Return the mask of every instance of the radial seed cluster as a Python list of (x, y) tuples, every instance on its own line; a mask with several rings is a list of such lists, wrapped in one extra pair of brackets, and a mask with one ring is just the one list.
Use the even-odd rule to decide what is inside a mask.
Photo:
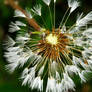
[[(22, 73), (21, 78), (23, 81), (22, 85), (24, 85), (28, 84), (31, 89), (37, 89), (42, 92), (43, 92), (45, 88), (43, 87), (46, 87), (46, 92), (68, 92), (68, 90), (75, 90), (75, 83), (73, 79), (73, 76), (78, 76), (79, 80), (80, 78), (81, 83), (87, 81), (87, 79), (84, 74), (91, 73), (92, 71), (92, 30), (91, 26), (90, 28), (82, 29), (86, 27), (92, 20), (92, 11), (85, 15), (83, 13), (79, 15), (75, 23), (68, 28), (67, 28), (66, 24), (71, 15), (71, 13), (78, 8), (80, 4), (78, 0), (68, 0), (68, 8), (58, 28), (56, 28), (54, 24), (56, 24), (55, 17), (59, 17), (55, 15), (55, 10), (54, 8), (54, 17), (55, 18), (51, 17), (52, 15), (50, 11), (50, 4), (53, 3), (55, 9), (55, 3), (56, 5), (56, 0), (42, 0), (43, 4), (47, 7), (49, 11), (48, 16), (50, 16), (49, 24), (50, 22), (52, 25), (50, 29), (43, 25), (47, 25), (43, 18), (42, 17), (43, 13), (42, 12), (43, 5), (38, 4), (32, 9), (25, 9), (26, 14), (16, 9), (14, 17), (19, 17), (18, 19), (23, 18), (24, 22), (22, 21), (11, 22), (9, 32), (17, 34), (15, 35), (17, 36), (12, 38), (9, 36), (7, 36), (7, 39), (4, 44), (5, 46), (5, 53), (4, 55), (7, 59), (8, 63), (6, 67), (11, 73), (15, 70), (19, 68), (23, 67), (24, 69)], [(37, 26), (38, 25), (34, 22), (35, 16), (37, 17), (41, 17), (42, 19), (41, 25)], [(27, 19), (28, 23), (26, 22), (25, 21), (25, 19)], [(40, 24), (40, 20), (39, 22), (35, 21), (39, 24)], [(68, 12), (70, 14), (67, 16)], [(29, 22), (31, 26), (28, 24)]]

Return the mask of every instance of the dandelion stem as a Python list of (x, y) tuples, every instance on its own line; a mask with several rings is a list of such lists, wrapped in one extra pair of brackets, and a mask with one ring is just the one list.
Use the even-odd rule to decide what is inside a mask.
[[(60, 70), (64, 71), (64, 66), (65, 66), (63, 62), (60, 58), (61, 57), (57, 58), (60, 60), (57, 60), (57, 62), (59, 66), (61, 69)], [(60, 61), (60, 62), (59, 63), (59, 61)], [(62, 66), (62, 67), (61, 68), (61, 66)]]
[(62, 25), (66, 15), (68, 12), (70, 8), (68, 8), (65, 13), (63, 17), (61, 22), (60, 23), (59, 29)]
[(72, 47), (70, 47), (70, 48), (79, 52), (82, 53), (82, 51), (76, 48)]
[(45, 27), (47, 27), (46, 23), (42, 16), (41, 17)]
[[(40, 70), (39, 69), (39, 66), (40, 68), (42, 64), (45, 68), (47, 62), (47, 58), (45, 57), (44, 56), (40, 63), (37, 63), (37, 66), (36, 71)], [(46, 58), (46, 59), (45, 60), (45, 58)], [(44, 75), (44, 77), (45, 77), (45, 76)]]
[(67, 22), (69, 18), (71, 13), (70, 12), (66, 19), (62, 27), (65, 26), (65, 25)]
[(54, 29), (55, 27), (55, 11), (56, 13), (55, 8), (55, 1), (54, 4)]
[(52, 20), (52, 16), (51, 11), (49, 6), (48, 6), (50, 14), (51, 24), (51, 29), (53, 27)]
[(64, 55), (68, 58), (70, 62), (68, 62), (72, 64), (72, 60), (64, 50), (65, 54)]
[(76, 25), (76, 23), (74, 24), (69, 28), (67, 32), (73, 29)]

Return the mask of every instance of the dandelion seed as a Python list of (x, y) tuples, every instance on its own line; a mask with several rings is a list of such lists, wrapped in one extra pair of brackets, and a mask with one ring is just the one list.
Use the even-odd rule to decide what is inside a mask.
[(54, 0), (54, 3), (56, 3), (56, 0)]
[(53, 92), (56, 92), (56, 87), (55, 89), (56, 85), (56, 82), (54, 78), (48, 78), (47, 89), (46, 87), (46, 92), (51, 92), (49, 91)]
[(9, 32), (15, 32), (21, 29), (19, 28), (21, 27), (17, 26), (17, 24), (16, 24), (12, 22), (11, 21)]
[(76, 26), (80, 26), (79, 27), (87, 25), (92, 19), (92, 12), (88, 13), (85, 17), (82, 18), (83, 14), (80, 15), (76, 22)]
[(68, 92), (68, 89), (70, 89), (74, 90), (75, 85), (71, 78), (66, 74), (64, 72), (64, 80), (63, 78), (61, 83), (62, 85), (62, 89), (64, 92)]
[(41, 16), (41, 5), (36, 5), (32, 10), (34, 13), (40, 16)]
[(15, 16), (13, 17), (26, 17), (21, 11), (17, 10), (15, 10)]
[(16, 43), (11, 37), (7, 36), (7, 38), (4, 43), (4, 45), (6, 45), (8, 46), (4, 49), (6, 49), (15, 45)]
[(78, 7), (79, 7), (80, 4), (78, 0), (68, 0), (68, 6), (71, 8), (70, 13), (71, 13)]
[[(49, 6), (51, 1), (52, 0), (43, 0), (44, 3)], [(55, 1), (54, 0), (54, 2), (55, 2)]]
[(14, 22), (16, 23), (10, 22), (12, 23), (8, 26), (10, 26), (9, 31), (10, 32), (12, 33), (17, 31), (20, 30), (20, 26), (25, 26), (27, 25), (19, 21)]
[(32, 88), (33, 90), (35, 88), (40, 90), (41, 92), (43, 89), (43, 79), (42, 81), (40, 77), (39, 77), (35, 78), (35, 79), (33, 83)]
[(18, 26), (25, 26), (27, 25), (19, 21), (16, 21), (15, 25), (16, 24)]

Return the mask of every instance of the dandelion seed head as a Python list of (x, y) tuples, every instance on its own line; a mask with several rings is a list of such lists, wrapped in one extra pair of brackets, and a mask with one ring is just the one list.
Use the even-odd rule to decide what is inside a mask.
[[(66, 24), (71, 15), (69, 15), (80, 5), (78, 0), (68, 0), (68, 4), (70, 12), (68, 10), (65, 14), (61, 21), (60, 26), (56, 28), (57, 27), (53, 26), (53, 21), (56, 22), (53, 18), (52, 14), (56, 13), (55, 12), (55, 11), (52, 13), (52, 7), (50, 7), (50, 3), (53, 3), (55, 9), (56, 0), (53, 1), (49, 0), (43, 0), (43, 2), (48, 6), (46, 6), (48, 10), (48, 13), (45, 18), (44, 11), (43, 5), (38, 4), (34, 7), (30, 9), (28, 8), (22, 12), (23, 11), (16, 10), (15, 13), (15, 17), (21, 17), (29, 23), (22, 21), (11, 22), (9, 30), (9, 32), (14, 33), (12, 32), (16, 33), (16, 37), (10, 38), (12, 37), (7, 36), (4, 45), (5, 50), (4, 57), (6, 57), (8, 64), (6, 65), (6, 69), (11, 73), (18, 69), (19, 68), (24, 68), (24, 69), (20, 78), (22, 81), (23, 79), (22, 85), (28, 85), (32, 89), (39, 89), (37, 90), (41, 92), (45, 89), (43, 88), (46, 87), (46, 92), (67, 92), (71, 90), (75, 91), (75, 83), (73, 79), (71, 79), (75, 76), (76, 76), (80, 78), (80, 82), (82, 83), (87, 81), (85, 74), (92, 72), (92, 28), (82, 29), (80, 28), (85, 28), (86, 24), (91, 23), (92, 19), (92, 12), (90, 12), (86, 15), (84, 17), (83, 13), (78, 16), (76, 21), (74, 25), (71, 25), (68, 29)], [(48, 20), (47, 17), (51, 17)], [(46, 80), (48, 82), (45, 84)], [(57, 17), (59, 16), (54, 16)]]

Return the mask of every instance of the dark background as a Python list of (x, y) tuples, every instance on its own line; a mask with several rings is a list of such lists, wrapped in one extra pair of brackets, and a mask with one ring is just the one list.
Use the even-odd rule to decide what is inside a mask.
[[(3, 54), (4, 52), (2, 48), (5, 48), (2, 45), (2, 43), (5, 37), (8, 33), (9, 25), (11, 21), (14, 21), (13, 14), (14, 10), (10, 7), (6, 5), (5, 6), (5, 2), (4, 0), (0, 0), (0, 92), (38, 92), (36, 91), (30, 91), (32, 90), (28, 88), (28, 86), (25, 87), (21, 86), (21, 80), (19, 80), (20, 74), (21, 74), (21, 70), (18, 70), (13, 73), (14, 74), (10, 74), (5, 70), (5, 66), (7, 63), (4, 57), (3, 58)], [(91, 2), (92, 0), (81, 0), (81, 7), (76, 10), (76, 12), (73, 13), (75, 14), (72, 14), (70, 19), (68, 23), (66, 24), (70, 24), (73, 23), (76, 18), (77, 11), (79, 12), (84, 12), (86, 14), (92, 10), (92, 2)], [(67, 8), (67, 1), (65, 0), (57, 0), (56, 7), (56, 15), (57, 17), (56, 16), (57, 25), (56, 25), (57, 27), (64, 13)], [(88, 80), (88, 82), (81, 85), (80, 83), (77, 83), (76, 92), (92, 92), (92, 82), (91, 78), (89, 82)], [(19, 3), (23, 8), (27, 6), (31, 8), (35, 3), (36, 2), (40, 2), (40, 0), (16, 0), (20, 2)], [(77, 79), (76, 80), (77, 82)]]

